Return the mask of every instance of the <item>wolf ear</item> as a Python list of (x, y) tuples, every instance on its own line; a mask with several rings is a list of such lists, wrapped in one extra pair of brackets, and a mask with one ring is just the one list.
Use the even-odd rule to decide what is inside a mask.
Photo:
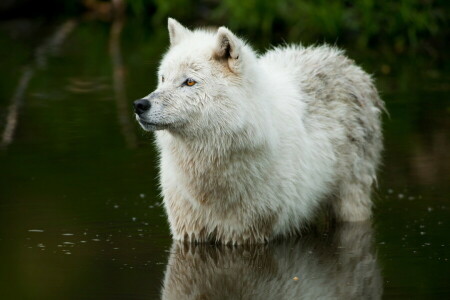
[(169, 17), (168, 20), (168, 28), (171, 46), (173, 46), (179, 43), (186, 35), (190, 34), (190, 30), (186, 28), (177, 21), (174, 19)]
[(227, 61), (229, 67), (233, 72), (237, 72), (240, 64), (240, 55), (242, 44), (243, 44), (241, 40), (233, 34), (230, 30), (225, 27), (220, 27), (217, 33), (217, 37), (215, 49), (215, 55), (218, 59)]

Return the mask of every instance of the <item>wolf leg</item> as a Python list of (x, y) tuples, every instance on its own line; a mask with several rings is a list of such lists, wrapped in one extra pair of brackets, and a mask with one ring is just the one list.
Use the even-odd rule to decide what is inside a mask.
[(349, 222), (363, 221), (369, 219), (372, 213), (372, 201), (370, 195), (370, 185), (365, 184), (360, 182), (355, 182), (351, 183), (342, 183), (337, 197), (333, 200), (333, 207), (335, 215), (338, 221)]

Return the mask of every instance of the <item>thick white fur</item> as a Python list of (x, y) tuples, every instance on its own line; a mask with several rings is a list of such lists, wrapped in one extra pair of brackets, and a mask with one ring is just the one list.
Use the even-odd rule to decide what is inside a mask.
[[(260, 243), (298, 232), (311, 219), (322, 204), (330, 203), (339, 221), (361, 221), (370, 218), (372, 202), (370, 198), (371, 188), (375, 181), (382, 147), (380, 116), (383, 105), (370, 77), (335, 47), (323, 46), (306, 48), (298, 45), (274, 48), (260, 57), (244, 42), (223, 26), (216, 31), (189, 30), (174, 20), (169, 18), (170, 48), (163, 58), (159, 70), (158, 90), (147, 96), (152, 109), (136, 118), (145, 130), (156, 130), (157, 144), (161, 154), (160, 175), (162, 191), (173, 237), (178, 240), (209, 241), (238, 244), (243, 243)], [(197, 83), (193, 86), (182, 85), (188, 77)]]

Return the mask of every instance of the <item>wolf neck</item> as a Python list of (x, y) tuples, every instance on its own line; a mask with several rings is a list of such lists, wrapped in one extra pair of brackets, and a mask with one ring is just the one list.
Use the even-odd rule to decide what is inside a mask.
[(232, 208), (240, 207), (241, 200), (255, 195), (247, 195), (249, 181), (252, 186), (261, 184), (267, 170), (273, 169), (267, 165), (270, 160), (260, 158), (267, 157), (267, 152), (271, 152), (271, 146), (264, 142), (257, 144), (253, 143), (249, 145), (245, 140), (229, 136), (204, 140), (185, 140), (169, 133), (167, 143), (161, 143), (162, 158), (172, 166), (172, 173), (177, 184), (181, 188), (201, 205), (208, 205)]
[[(249, 125), (244, 127), (238, 132), (213, 132), (209, 134), (194, 136), (187, 136), (174, 133), (167, 133), (170, 137), (168, 140), (171, 146), (171, 152), (180, 156), (186, 157), (186, 159), (192, 160), (193, 164), (213, 163), (215, 164), (228, 162), (231, 158), (235, 159), (238, 154), (244, 159), (245, 153), (256, 152), (265, 150), (269, 151), (270, 146), (265, 135), (255, 131), (254, 127)], [(168, 150), (163, 148), (163, 151)]]
[(257, 169), (264, 170), (270, 170), (270, 167), (266, 165), (269, 161), (274, 161), (273, 157), (279, 153), (280, 138), (279, 135), (275, 130), (270, 121), (266, 119), (257, 124), (249, 124), (243, 127), (238, 132), (215, 132), (207, 135), (189, 136), (181, 135), (168, 132), (161, 132), (159, 142), (161, 151), (173, 160), (175, 166), (185, 173), (194, 176), (210, 172), (216, 177), (222, 176), (217, 169), (233, 169), (233, 172), (237, 170), (253, 170)]

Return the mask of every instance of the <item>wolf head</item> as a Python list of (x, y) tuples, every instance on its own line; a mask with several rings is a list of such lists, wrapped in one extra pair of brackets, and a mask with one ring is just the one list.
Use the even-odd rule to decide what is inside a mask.
[(165, 129), (175, 132), (198, 134), (212, 130), (221, 131), (232, 130), (243, 126), (244, 120), (243, 116), (251, 111), (252, 87), (252, 83), (255, 78), (256, 55), (248, 45), (225, 27), (220, 27), (217, 31), (199, 30), (191, 31), (173, 19), (168, 18), (168, 26), (170, 41), (170, 47), (162, 59), (158, 72), (158, 85), (155, 91), (143, 98), (134, 102), (136, 118), (144, 130), (151, 131)]

